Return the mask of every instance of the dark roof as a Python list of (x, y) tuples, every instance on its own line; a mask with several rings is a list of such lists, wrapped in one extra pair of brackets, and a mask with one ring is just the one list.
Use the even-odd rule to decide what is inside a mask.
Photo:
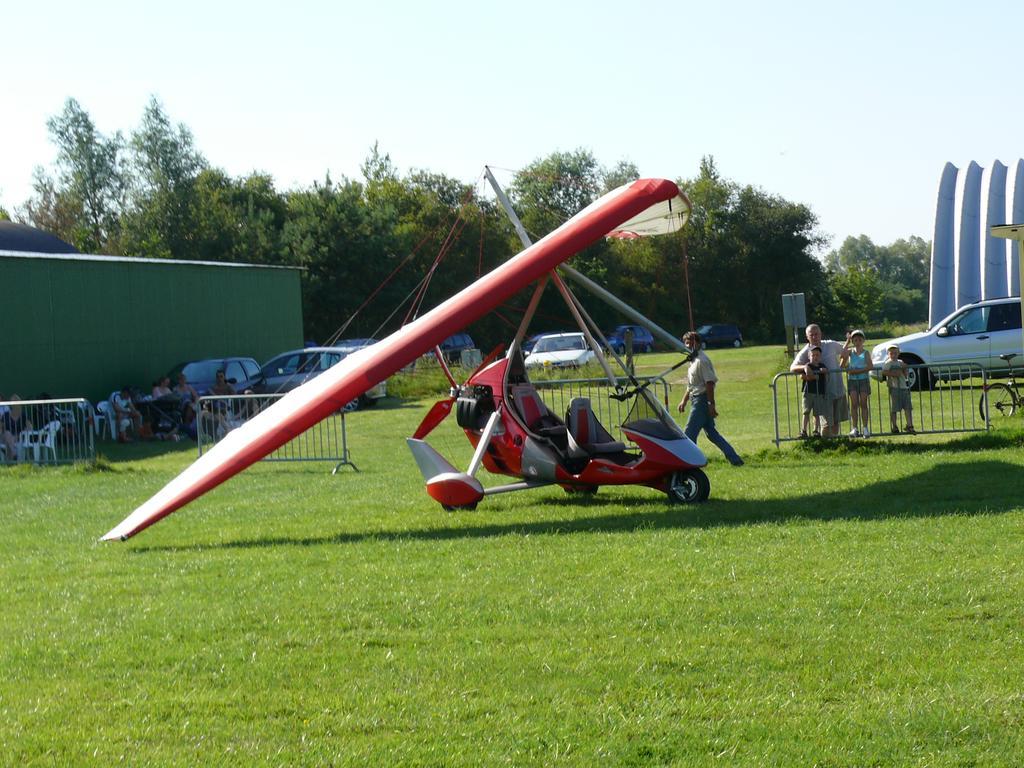
[(79, 253), (74, 247), (53, 235), (25, 224), (6, 221), (0, 221), (0, 250), (55, 254), (60, 253), (67, 253), (74, 254)]

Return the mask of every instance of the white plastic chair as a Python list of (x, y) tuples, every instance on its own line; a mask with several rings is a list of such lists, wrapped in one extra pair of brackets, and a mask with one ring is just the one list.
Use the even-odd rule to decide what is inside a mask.
[(96, 434), (99, 435), (101, 429), (100, 424), (105, 423), (109, 428), (110, 438), (115, 441), (117, 437), (116, 415), (112, 404), (107, 400), (97, 403), (95, 422)]
[(33, 463), (39, 463), (42, 450), (48, 451), (53, 462), (57, 462), (56, 445), (56, 436), (62, 425), (60, 420), (53, 420), (40, 430), (26, 430), (19, 435), (18, 452), (19, 462), (31, 451)]

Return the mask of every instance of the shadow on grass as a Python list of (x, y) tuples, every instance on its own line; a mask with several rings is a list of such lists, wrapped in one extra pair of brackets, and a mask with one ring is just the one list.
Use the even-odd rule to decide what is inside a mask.
[(189, 452), (194, 456), (197, 450), (195, 441), (185, 439), (178, 442), (154, 440), (146, 441), (137, 441), (126, 444), (114, 442), (102, 442), (97, 444), (97, 455), (112, 463), (130, 462), (139, 461), (167, 454), (176, 454)]
[(879, 439), (868, 440), (844, 437), (836, 438), (812, 438), (796, 444), (793, 451), (821, 454), (833, 453), (865, 456), (891, 454), (921, 454), (933, 452), (956, 453), (1013, 448), (1024, 448), (1024, 430), (1000, 430), (992, 432), (981, 432), (942, 442), (926, 442), (913, 437), (891, 438), (884, 436)]
[[(336, 534), (301, 538), (271, 537), (212, 544), (146, 547), (131, 550), (136, 553), (195, 551), (210, 549), (241, 549), (284, 546), (313, 546), (356, 543), (368, 541), (411, 540), (433, 541), (497, 537), (509, 535), (557, 535), (594, 532), (609, 533), (630, 533), (639, 530), (689, 529), (778, 523), (800, 518), (818, 520), (874, 520), (1002, 513), (1023, 506), (1020, 494), (1022, 467), (1002, 461), (982, 461), (969, 464), (958, 463), (942, 464), (909, 477), (875, 483), (839, 492), (818, 492), (792, 498), (761, 500), (720, 500), (692, 506), (671, 506), (654, 496), (650, 500), (594, 497), (586, 500), (577, 497), (543, 501), (545, 508), (570, 508), (580, 513), (558, 519), (473, 525), (474, 512), (464, 512), (448, 518), (463, 523), (436, 528)], [(633, 505), (640, 508), (627, 513), (585, 514), (585, 510), (613, 507), (620, 510), (623, 505)], [(808, 485), (814, 485), (814, 477), (808, 477)]]

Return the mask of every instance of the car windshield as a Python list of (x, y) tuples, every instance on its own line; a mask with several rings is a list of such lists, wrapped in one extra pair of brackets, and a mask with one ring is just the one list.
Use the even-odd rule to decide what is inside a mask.
[(540, 339), (534, 347), (534, 353), (584, 350), (587, 348), (584, 339), (582, 335), (562, 337), (549, 337)]
[(222, 369), (224, 365), (223, 361), (217, 360), (211, 360), (207, 361), (201, 361), (188, 364), (183, 369), (187, 381), (192, 382), (202, 382), (215, 380), (215, 376), (217, 371)]
[(708, 335), (712, 330), (712, 325), (704, 325), (697, 328), (697, 333), (703, 336)]

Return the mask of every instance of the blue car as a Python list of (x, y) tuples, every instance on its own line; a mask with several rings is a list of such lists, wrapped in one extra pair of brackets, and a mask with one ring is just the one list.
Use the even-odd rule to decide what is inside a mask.
[(625, 338), (627, 331), (632, 331), (632, 347), (634, 352), (651, 352), (654, 347), (654, 338), (650, 331), (643, 326), (626, 324), (618, 326), (612, 331), (605, 335), (610, 348), (620, 355), (625, 353)]
[(227, 357), (201, 360), (178, 364), (167, 374), (173, 384), (177, 383), (178, 373), (184, 373), (187, 381), (200, 396), (208, 395), (215, 382), (217, 370), (225, 371), (227, 381), (239, 392), (252, 387), (261, 379), (261, 368), (253, 358), (243, 357)]

